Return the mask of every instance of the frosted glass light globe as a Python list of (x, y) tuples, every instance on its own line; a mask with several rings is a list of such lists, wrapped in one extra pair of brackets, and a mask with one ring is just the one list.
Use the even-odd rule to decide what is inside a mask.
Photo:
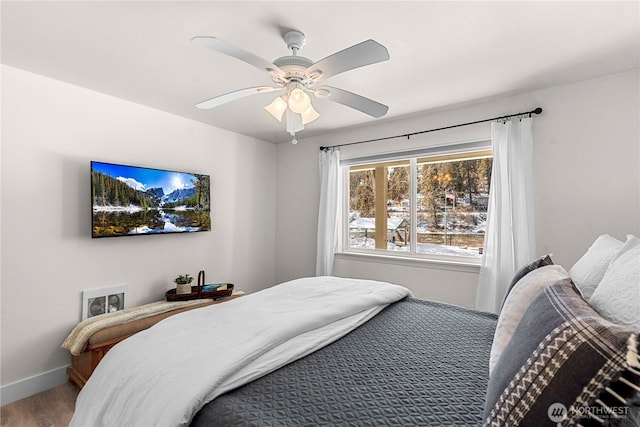
[(288, 100), (288, 105), (292, 112), (299, 114), (303, 113), (311, 106), (311, 101), (309, 95), (299, 88), (295, 88), (290, 92)]

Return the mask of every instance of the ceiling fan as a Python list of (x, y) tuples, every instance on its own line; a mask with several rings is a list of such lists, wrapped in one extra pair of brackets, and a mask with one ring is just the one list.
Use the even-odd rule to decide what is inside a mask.
[(291, 51), (291, 55), (281, 57), (271, 62), (232, 44), (215, 37), (199, 36), (191, 38), (193, 42), (243, 61), (267, 72), (276, 86), (261, 86), (245, 88), (218, 96), (198, 103), (196, 107), (202, 109), (210, 109), (250, 95), (278, 91), (285, 92), (273, 100), (265, 109), (280, 122), (285, 117), (287, 130), (294, 138), (292, 142), (296, 144), (295, 133), (304, 129), (304, 125), (317, 119), (319, 115), (311, 103), (310, 93), (319, 99), (324, 99), (344, 105), (379, 119), (388, 112), (388, 106), (354, 93), (330, 86), (317, 84), (331, 77), (350, 70), (388, 60), (390, 55), (384, 46), (370, 39), (342, 50), (316, 62), (298, 55), (305, 43), (305, 35), (298, 31), (288, 31), (283, 37), (287, 46)]

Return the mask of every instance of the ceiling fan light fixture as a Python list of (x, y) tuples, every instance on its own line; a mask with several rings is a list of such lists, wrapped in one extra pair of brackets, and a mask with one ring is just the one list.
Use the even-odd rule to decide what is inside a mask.
[(281, 122), (284, 113), (287, 109), (287, 102), (280, 96), (274, 99), (270, 104), (264, 107), (266, 111), (267, 111), (277, 120)]
[(308, 109), (304, 111), (301, 115), (302, 119), (302, 123), (306, 125), (307, 124), (312, 122), (318, 118), (319, 118), (320, 114), (314, 109), (313, 105), (310, 105)]
[(271, 62), (239, 47), (218, 38), (201, 36), (193, 37), (192, 41), (210, 49), (233, 57), (268, 73), (276, 86), (265, 86), (251, 87), (223, 94), (196, 104), (197, 109), (210, 109), (250, 95), (279, 91), (286, 92), (264, 107), (278, 122), (285, 121), (287, 130), (293, 137), (293, 143), (297, 142), (295, 133), (304, 129), (305, 125), (318, 119), (320, 115), (313, 107), (309, 92), (319, 99), (327, 99), (333, 102), (347, 106), (377, 119), (387, 113), (389, 107), (364, 97), (335, 87), (325, 86), (316, 88), (316, 84), (333, 76), (358, 68), (388, 60), (389, 54), (386, 48), (374, 40), (367, 40), (342, 50), (315, 62), (299, 55), (305, 43), (305, 35), (296, 30), (285, 33), (283, 37), (292, 54), (277, 59)]
[(290, 110), (295, 113), (301, 114), (308, 110), (311, 105), (311, 100), (308, 94), (300, 88), (297, 87), (290, 91), (288, 99), (288, 105)]

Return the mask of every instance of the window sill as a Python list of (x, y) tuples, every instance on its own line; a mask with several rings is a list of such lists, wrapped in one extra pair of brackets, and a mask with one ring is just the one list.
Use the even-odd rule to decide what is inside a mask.
[(383, 263), (397, 265), (404, 265), (412, 267), (423, 268), (447, 270), (460, 272), (479, 273), (481, 265), (479, 258), (477, 261), (469, 259), (457, 260), (449, 258), (443, 259), (416, 257), (391, 255), (387, 253), (374, 253), (350, 251), (342, 251), (335, 254), (336, 259), (353, 260), (364, 262)]

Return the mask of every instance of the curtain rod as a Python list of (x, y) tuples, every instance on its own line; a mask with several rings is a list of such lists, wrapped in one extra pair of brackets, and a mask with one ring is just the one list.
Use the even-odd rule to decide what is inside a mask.
[(487, 119), (470, 122), (443, 127), (421, 131), (398, 135), (366, 140), (329, 146), (321, 146), (319, 150), (327, 150), (339, 147), (379, 141), (393, 139), (403, 137), (410, 139), (410, 137), (415, 135), (438, 131), (470, 125), (492, 121), (509, 119), (513, 117), (528, 115), (530, 117), (534, 114), (541, 114), (543, 110), (539, 107), (538, 107), (531, 111), (518, 113)]

